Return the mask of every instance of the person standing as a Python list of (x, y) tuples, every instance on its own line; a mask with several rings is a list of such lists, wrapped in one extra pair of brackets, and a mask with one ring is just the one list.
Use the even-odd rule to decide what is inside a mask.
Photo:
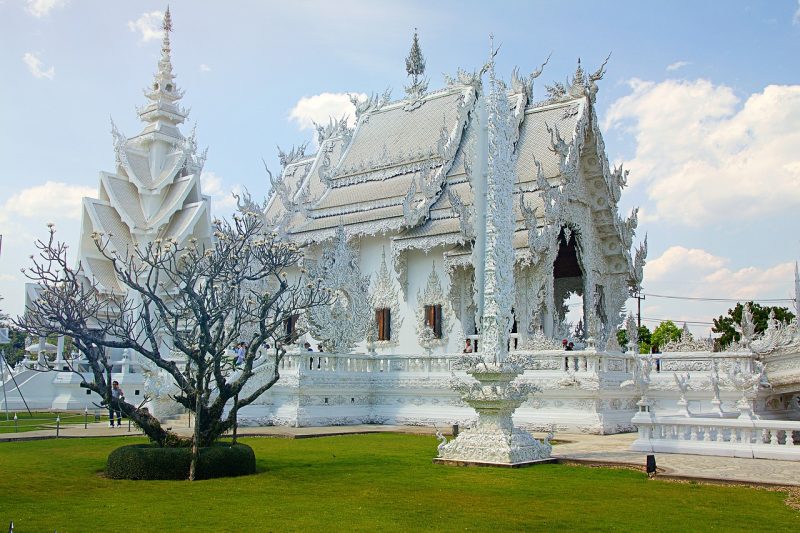
[(120, 386), (118, 381), (114, 380), (112, 384), (111, 397), (111, 401), (109, 405), (109, 419), (110, 427), (114, 427), (114, 417), (115, 411), (117, 418), (117, 427), (121, 427), (121, 402), (124, 401), (124, 393)]
[(244, 342), (240, 342), (236, 350), (236, 366), (241, 366), (244, 362), (246, 350), (246, 345)]

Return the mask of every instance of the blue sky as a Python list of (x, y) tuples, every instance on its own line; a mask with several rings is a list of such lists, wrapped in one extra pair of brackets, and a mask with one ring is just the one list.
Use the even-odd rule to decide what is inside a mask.
[[(432, 89), (443, 86), (442, 74), (480, 66), (486, 57), (489, 32), (501, 46), (497, 71), (508, 78), (514, 65), (530, 73), (552, 51), (552, 58), (534, 88), (536, 97), (544, 95), (544, 84), (572, 75), (578, 57), (593, 71), (611, 51), (612, 56), (596, 102), (610, 159), (631, 169), (630, 186), (623, 195), (622, 211), (641, 205), (639, 235), (649, 234), (650, 253), (644, 288), (654, 294), (742, 298), (791, 298), (793, 262), (800, 256), (800, 133), (800, 87), (797, 74), (800, 43), (800, 5), (797, 0), (706, 2), (579, 1), (567, 2), (289, 2), (176, 0), (170, 3), (174, 22), (173, 63), (201, 143), (210, 147), (204, 186), (222, 215), (230, 209), (229, 190), (244, 186), (259, 196), (267, 192), (261, 157), (277, 170), (276, 144), (284, 148), (311, 139), (310, 120), (345, 110), (343, 92), (368, 93), (391, 87), (398, 98), (406, 81), (404, 62), (414, 27), (418, 28)], [(109, 116), (128, 135), (140, 130), (134, 107), (143, 103), (142, 88), (151, 82), (161, 42), (151, 31), (165, 5), (162, 1), (0, 0), (0, 62), (5, 82), (0, 85), (0, 233), (4, 234), (0, 271), (0, 292), (5, 310), (22, 311), (22, 267), (26, 264), (33, 238), (44, 235), (46, 221), (56, 222), (63, 240), (77, 241), (79, 198), (96, 190), (99, 170), (113, 170)], [(650, 298), (643, 305), (643, 316), (708, 321), (731, 305), (726, 303), (701, 303)]]

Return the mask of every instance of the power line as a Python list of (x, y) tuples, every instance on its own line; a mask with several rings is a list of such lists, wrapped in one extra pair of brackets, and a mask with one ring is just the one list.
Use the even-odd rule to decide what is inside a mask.
[(645, 295), (650, 297), (670, 299), (705, 301), (734, 302), (750, 301), (755, 302), (794, 302), (794, 298), (776, 299), (763, 299), (751, 298), (753, 299), (741, 298), (737, 299), (731, 298), (712, 298), (666, 295), (647, 293)]
[(642, 317), (641, 321), (662, 322), (671, 321), (674, 323), (685, 323), (695, 325), (714, 325), (714, 322), (697, 321), (676, 319), (658, 318), (648, 317)]

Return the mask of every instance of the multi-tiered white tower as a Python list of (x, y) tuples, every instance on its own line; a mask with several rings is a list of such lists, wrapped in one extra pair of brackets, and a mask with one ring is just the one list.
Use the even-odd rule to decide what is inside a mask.
[(144, 91), (148, 102), (136, 111), (146, 127), (137, 135), (128, 139), (112, 124), (116, 165), (116, 173), (101, 172), (98, 198), (83, 198), (83, 206), (79, 260), (86, 275), (96, 280), (103, 291), (121, 294), (124, 290), (117, 281), (112, 265), (98, 251), (92, 237), (94, 232), (108, 236), (110, 248), (124, 256), (135, 247), (159, 239), (173, 238), (180, 243), (195, 237), (199, 243), (210, 243), (210, 198), (201, 194), (200, 175), (206, 156), (205, 152), (198, 154), (194, 131), (186, 138), (178, 127), (187, 119), (188, 111), (177, 105), (184, 93), (176, 87), (171, 61), (170, 34), (172, 27), (170, 12), (167, 8), (163, 22), (162, 52), (152, 85)]

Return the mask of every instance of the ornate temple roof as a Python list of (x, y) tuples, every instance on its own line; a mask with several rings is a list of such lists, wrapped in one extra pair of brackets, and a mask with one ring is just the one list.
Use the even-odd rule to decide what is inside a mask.
[(96, 280), (103, 289), (117, 293), (122, 291), (111, 264), (98, 251), (90, 235), (101, 234), (106, 237), (112, 250), (124, 255), (135, 247), (157, 239), (175, 238), (180, 243), (192, 236), (202, 243), (210, 244), (209, 197), (202, 195), (199, 178), (205, 159), (205, 152), (198, 153), (194, 131), (186, 138), (179, 128), (189, 114), (177, 104), (184, 94), (176, 85), (170, 57), (171, 48), (169, 35), (172, 28), (171, 16), (168, 8), (163, 23), (162, 52), (152, 84), (145, 92), (148, 103), (137, 111), (145, 126), (138, 135), (127, 139), (112, 122), (112, 132), (117, 169), (115, 173), (100, 172), (98, 198), (84, 198), (79, 259), (86, 275)]
[[(304, 245), (331, 239), (340, 224), (350, 237), (381, 234), (390, 235), (395, 246), (429, 248), (435, 243), (459, 246), (472, 240), (474, 175), (469, 163), (473, 160), (477, 107), (482, 91), (481, 75), (461, 72), (441, 90), (426, 93), (427, 81), (420, 77), (424, 70), (424, 58), (421, 66), (409, 66), (413, 80), (403, 99), (391, 101), (387, 93), (356, 102), (356, 124), (351, 130), (342, 119), (318, 128), (318, 153), (286, 161), (281, 175), (273, 180), (273, 193), (266, 210), (267, 220), (287, 237)], [(531, 99), (533, 81), (542, 69), (523, 79), (514, 71), (507, 93), (510, 114), (517, 123), (513, 166), (516, 177), (514, 212), (517, 226), (513, 244), (523, 256), (530, 243), (528, 229), (543, 226), (554, 216), (554, 207), (545, 208), (547, 203), (590, 204), (596, 222), (595, 236), (609, 255), (619, 255), (626, 270), (634, 271), (630, 249), (636, 224), (636, 213), (623, 220), (618, 214), (617, 203), (628, 173), (609, 167), (594, 107), (597, 84), (604, 74), (605, 62), (595, 73), (587, 75), (579, 64), (571, 82), (548, 86), (548, 99), (537, 102)]]

